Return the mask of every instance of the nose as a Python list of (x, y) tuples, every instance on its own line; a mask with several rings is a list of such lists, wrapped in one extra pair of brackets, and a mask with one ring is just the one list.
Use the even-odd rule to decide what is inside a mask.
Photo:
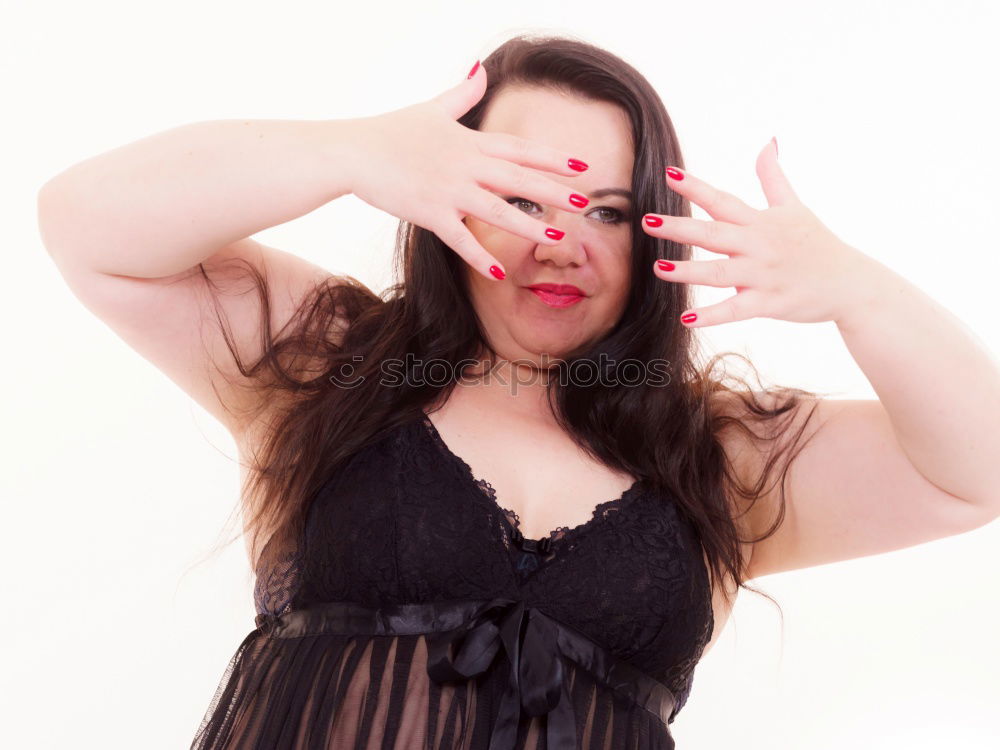
[(537, 243), (535, 250), (535, 259), (539, 262), (549, 261), (559, 266), (564, 266), (573, 264), (580, 265), (586, 261), (587, 255), (583, 240), (584, 231), (573, 216), (562, 212), (556, 212), (563, 214), (547, 222), (548, 225), (565, 233), (561, 240), (553, 244)]

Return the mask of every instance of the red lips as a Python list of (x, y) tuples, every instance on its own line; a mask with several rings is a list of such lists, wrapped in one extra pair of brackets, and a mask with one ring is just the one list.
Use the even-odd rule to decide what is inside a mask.
[(574, 285), (545, 283), (531, 285), (527, 288), (533, 289), (537, 289), (554, 294), (567, 295), (588, 296), (583, 291)]

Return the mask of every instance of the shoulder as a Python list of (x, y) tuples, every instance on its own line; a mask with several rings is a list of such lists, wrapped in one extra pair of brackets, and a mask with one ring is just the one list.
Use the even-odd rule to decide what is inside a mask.
[(732, 391), (728, 390), (715, 393), (711, 398), (713, 413), (719, 421), (718, 437), (728, 456), (743, 468), (752, 467), (760, 457), (761, 452), (769, 453), (784, 444), (783, 436), (796, 432), (808, 422), (812, 411), (819, 401), (813, 394), (795, 389), (778, 389), (769, 391)]
[[(816, 399), (803, 391), (800, 398), (790, 398), (790, 393), (777, 389), (770, 391), (720, 391), (713, 395), (713, 410), (719, 425), (716, 436), (723, 451), (733, 481), (746, 491), (747, 497), (732, 483), (726, 484), (727, 495), (733, 519), (737, 525), (741, 539), (750, 540), (761, 536), (774, 522), (780, 484), (777, 480), (783, 468), (780, 455), (806, 426)], [(748, 562), (754, 544), (743, 545)], [(765, 418), (771, 412), (774, 418)]]

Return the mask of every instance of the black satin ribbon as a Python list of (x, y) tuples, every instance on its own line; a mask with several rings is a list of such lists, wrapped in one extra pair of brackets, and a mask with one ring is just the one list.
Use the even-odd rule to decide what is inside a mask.
[(547, 715), (547, 747), (551, 750), (577, 750), (576, 718), (571, 701), (564, 660), (569, 659), (589, 672), (597, 681), (617, 691), (667, 724), (675, 704), (675, 697), (665, 685), (618, 658), (580, 632), (520, 600), (497, 598), (490, 600), (457, 600), (420, 604), (405, 604), (372, 609), (348, 602), (325, 603), (294, 610), (279, 616), (260, 614), (255, 618), (259, 630), (274, 638), (290, 638), (323, 634), (371, 635), (424, 635), (428, 650), (427, 675), (439, 683), (470, 680), (488, 671), (501, 647), (511, 668), (488, 750), (512, 750), (515, 746), (521, 710), (531, 716)]
[[(515, 747), (521, 708), (530, 716), (547, 715), (547, 746), (553, 750), (577, 750), (576, 722), (569, 694), (569, 681), (564, 679), (564, 668), (559, 647), (559, 633), (555, 622), (535, 608), (526, 608), (522, 601), (495, 600), (492, 606), (455, 631), (428, 635), (428, 675), (437, 682), (464, 681), (484, 673), (492, 663), (500, 647), (504, 648), (511, 668), (488, 750), (507, 750)], [(454, 658), (448, 655), (453, 644), (457, 647)]]

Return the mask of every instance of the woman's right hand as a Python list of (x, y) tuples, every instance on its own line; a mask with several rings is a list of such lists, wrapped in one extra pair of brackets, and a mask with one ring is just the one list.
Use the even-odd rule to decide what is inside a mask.
[[(473, 77), (429, 100), (394, 111), (351, 121), (356, 124), (352, 192), (365, 202), (435, 234), (479, 273), (493, 281), (505, 274), (501, 264), (477, 240), (461, 220), (467, 215), (540, 244), (554, 244), (558, 242), (544, 234), (550, 226), (518, 209), (490, 190), (575, 212), (583, 210), (569, 200), (575, 191), (533, 170), (541, 170), (565, 176), (578, 176), (582, 170), (571, 169), (569, 162), (575, 155), (509, 134), (476, 131), (456, 121), (479, 101), (486, 90), (486, 75), (481, 65)], [(489, 271), (494, 265), (504, 273), (498, 278)], [(587, 166), (575, 159), (584, 170)]]

